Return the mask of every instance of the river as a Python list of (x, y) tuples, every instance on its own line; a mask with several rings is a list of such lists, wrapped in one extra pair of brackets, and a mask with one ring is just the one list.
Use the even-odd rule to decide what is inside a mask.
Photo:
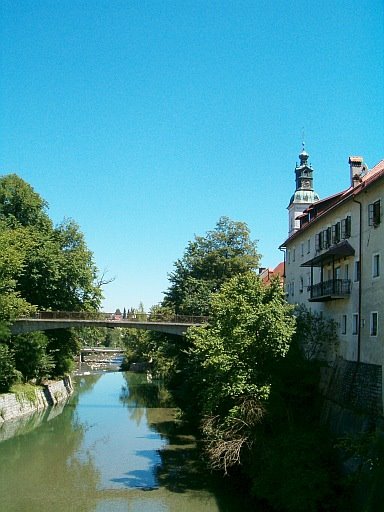
[(241, 492), (233, 489), (226, 478), (209, 475), (197, 454), (195, 439), (177, 416), (177, 410), (170, 406), (168, 393), (160, 384), (147, 382), (145, 375), (128, 372), (110, 372), (75, 377), (76, 391), (62, 410), (46, 412), (38, 427), (32, 417), (25, 428), (13, 437), (0, 442), (0, 511), (5, 512), (184, 512), (245, 512), (254, 510)]

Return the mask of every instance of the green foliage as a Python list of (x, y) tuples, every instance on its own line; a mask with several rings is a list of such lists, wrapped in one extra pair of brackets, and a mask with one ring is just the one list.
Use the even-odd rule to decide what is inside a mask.
[(245, 447), (250, 447), (255, 426), (260, 422), (270, 393), (272, 380), (281, 362), (287, 354), (295, 326), (292, 308), (286, 303), (283, 291), (276, 279), (268, 288), (252, 271), (236, 276), (224, 283), (220, 291), (212, 296), (210, 326), (188, 329), (187, 340), (190, 344), (187, 363), (187, 380), (198, 407), (200, 416), (204, 417), (202, 425), (208, 453), (212, 467), (222, 469), (226, 472), (229, 467), (240, 463), (241, 453)]
[(66, 221), (56, 228), (45, 232), (34, 233), (34, 244), (27, 253), (24, 272), (18, 279), (18, 289), (23, 297), (29, 302), (36, 305), (41, 309), (48, 309), (65, 311), (96, 310), (100, 306), (101, 294), (100, 287), (96, 284), (97, 270), (93, 262), (92, 254), (86, 247), (84, 238), (77, 225), (72, 221)]
[(267, 288), (253, 272), (245, 274), (236, 276), (224, 284), (220, 292), (213, 296), (210, 323), (209, 327), (188, 329), (187, 338), (193, 346), (190, 350), (190, 364), (194, 381), (198, 384), (201, 405), (208, 414), (215, 414), (224, 408), (227, 415), (240, 397), (253, 396), (264, 401), (269, 395), (272, 374), (279, 362), (287, 353), (295, 324), (291, 307), (286, 303), (282, 289), (276, 281)]
[(125, 349), (125, 363), (128, 368), (131, 363), (146, 363), (150, 361), (154, 347), (151, 343), (149, 331), (147, 331), (136, 329), (124, 329), (121, 340)]
[(51, 330), (46, 333), (48, 339), (47, 352), (53, 356), (55, 367), (54, 365), (53, 376), (60, 377), (65, 375), (72, 371), (75, 365), (74, 361), (74, 357), (79, 354), (81, 344), (71, 330)]
[(37, 387), (28, 383), (18, 383), (11, 386), (10, 392), (15, 394), (19, 401), (26, 400), (34, 404), (37, 402), (37, 397), (36, 390), (37, 392)]
[[(0, 178), (0, 339), (9, 343), (10, 333), (8, 328), (13, 319), (30, 313), (38, 309), (73, 311), (94, 311), (99, 308), (102, 296), (101, 287), (103, 280), (98, 278), (92, 254), (86, 246), (83, 235), (74, 221), (66, 220), (55, 228), (46, 212), (47, 204), (29, 185), (16, 175), (8, 175)], [(52, 361), (56, 363), (55, 374), (61, 375), (69, 371), (73, 364), (73, 355), (78, 352), (79, 343), (73, 333), (55, 333), (49, 332), (47, 344), (38, 334), (14, 340), (16, 362), (25, 374), (25, 379), (34, 378), (38, 379), (52, 371)], [(23, 344), (23, 350), (16, 349)]]
[(12, 352), (6, 344), (0, 343), (0, 392), (7, 392), (13, 383), (17, 382), (19, 380), (20, 376), (16, 369), (14, 356)]
[(30, 240), (29, 233), (29, 229), (21, 227), (11, 228), (4, 220), (0, 220), (0, 340), (6, 340), (9, 336), (8, 324), (11, 319), (18, 317), (31, 312), (35, 309), (16, 291), (17, 282), (17, 278), (24, 270), (24, 266), (25, 254)]
[(48, 340), (47, 336), (41, 332), (36, 332), (28, 334), (12, 337), (12, 346), (17, 370), (23, 375), (25, 381), (36, 379), (38, 383), (44, 378), (50, 376), (54, 368), (54, 359), (53, 355), (47, 352)]
[(336, 324), (334, 320), (325, 318), (321, 313), (314, 312), (302, 305), (296, 307), (295, 315), (297, 319), (297, 332), (296, 336), (298, 341), (299, 346), (305, 358), (309, 360), (315, 359), (318, 360), (333, 360), (337, 352), (338, 340), (336, 328)]
[(259, 260), (255, 241), (250, 241), (249, 230), (245, 223), (232, 221), (226, 217), (221, 217), (214, 230), (208, 231), (205, 237), (196, 236), (194, 241), (189, 243), (182, 258), (174, 262), (175, 269), (169, 276), (170, 286), (165, 295), (164, 305), (169, 305), (174, 308), (177, 314), (205, 315), (209, 314), (211, 301), (211, 294), (218, 291), (224, 282), (233, 276), (257, 268)]
[(15, 174), (4, 176), (0, 179), (0, 219), (6, 219), (12, 225), (33, 226), (38, 229), (45, 228), (51, 223), (45, 211), (48, 205), (33, 189), (32, 187)]

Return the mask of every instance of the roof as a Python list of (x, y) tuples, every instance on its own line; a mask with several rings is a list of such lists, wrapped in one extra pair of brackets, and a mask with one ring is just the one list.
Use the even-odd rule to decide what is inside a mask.
[(347, 240), (345, 240), (334, 246), (333, 246), (324, 253), (319, 255), (312, 259), (307, 261), (300, 266), (305, 267), (311, 267), (322, 266), (325, 262), (329, 262), (333, 260), (333, 257), (343, 257), (350, 256), (355, 254), (355, 250), (349, 243)]
[[(309, 227), (342, 203), (347, 200), (357, 196), (375, 183), (380, 179), (384, 177), (384, 160), (381, 161), (364, 174), (360, 176), (360, 182), (355, 186), (351, 186), (345, 190), (311, 204), (303, 213), (300, 217), (301, 218), (305, 216), (312, 211), (316, 210), (316, 216), (289, 237), (280, 247), (285, 247), (287, 243), (293, 240)], [(359, 159), (362, 157), (349, 157), (352, 159)]]

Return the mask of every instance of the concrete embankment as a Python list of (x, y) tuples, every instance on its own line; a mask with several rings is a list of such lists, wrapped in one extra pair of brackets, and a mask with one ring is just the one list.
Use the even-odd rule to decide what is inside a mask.
[(35, 392), (35, 397), (32, 401), (26, 397), (12, 393), (0, 394), (0, 429), (4, 422), (17, 419), (29, 415), (65, 401), (73, 393), (73, 386), (69, 376), (59, 381), (50, 381), (43, 385), (42, 388), (37, 388)]

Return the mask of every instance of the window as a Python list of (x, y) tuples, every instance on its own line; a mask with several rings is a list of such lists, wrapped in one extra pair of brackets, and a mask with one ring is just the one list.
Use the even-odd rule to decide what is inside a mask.
[(347, 315), (342, 315), (341, 322), (341, 334), (344, 334), (344, 336), (347, 332)]
[(291, 256), (290, 250), (288, 250), (287, 255), (287, 263), (290, 264)]
[(343, 239), (350, 238), (351, 234), (351, 216), (347, 216), (346, 218), (341, 221), (341, 239)]
[(295, 255), (296, 251), (294, 247), (292, 257), (292, 261), (295, 262)]
[(370, 336), (377, 336), (378, 332), (378, 312), (371, 312), (370, 319)]
[(380, 273), (380, 256), (379, 254), (375, 254), (373, 255), (372, 266), (372, 275), (375, 279), (375, 277), (379, 277)]
[(377, 227), (380, 223), (380, 200), (368, 205), (368, 224), (371, 226)]
[(354, 280), (356, 282), (360, 281), (360, 261), (355, 261), (355, 265)]
[(359, 320), (359, 315), (356, 313), (354, 313), (352, 319), (352, 333), (353, 335), (357, 335), (358, 334)]
[(300, 293), (303, 293), (304, 285), (304, 281), (303, 277), (300, 277), (300, 290), (299, 288)]
[(305, 256), (304, 255), (304, 243), (301, 243), (301, 257)]
[(336, 224), (332, 226), (332, 243), (336, 244), (340, 242), (341, 228), (341, 224), (342, 223), (338, 222)]
[(339, 266), (335, 268), (335, 277), (333, 278), (337, 279), (341, 279), (341, 267)]
[(331, 242), (331, 229), (330, 227), (324, 230), (323, 231), (323, 239), (322, 248), (327, 248), (330, 246)]
[(345, 264), (344, 269), (344, 279), (347, 280), (349, 279), (349, 264)]
[(294, 281), (292, 281), (291, 284), (291, 294), (293, 297), (294, 293)]
[(311, 243), (310, 239), (308, 239), (307, 244), (307, 253), (309, 254), (311, 249), (311, 245), (310, 241)]

